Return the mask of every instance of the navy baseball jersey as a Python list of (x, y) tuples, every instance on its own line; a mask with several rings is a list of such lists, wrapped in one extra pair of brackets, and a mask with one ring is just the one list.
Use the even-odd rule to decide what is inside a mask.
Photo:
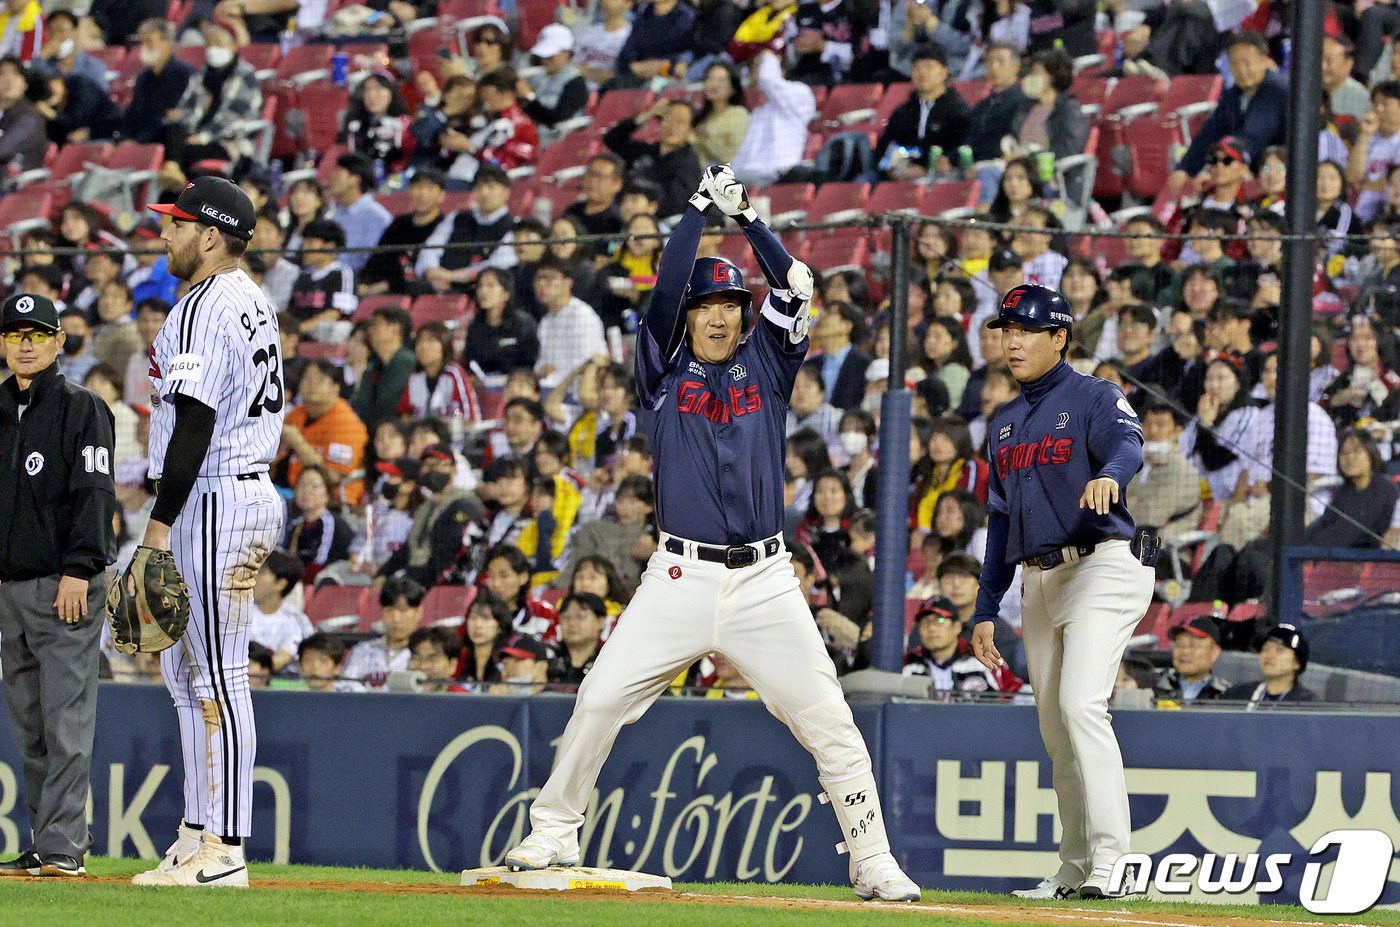
[[(1141, 467), (1142, 432), (1138, 417), (1117, 386), (1099, 378), (1083, 375), (1062, 361), (1041, 378), (1023, 386), (1020, 395), (999, 409), (988, 429), (989, 510), (1009, 518), (1004, 564), (1013, 564), (1068, 546), (1089, 546), (1111, 538), (1132, 539), (1136, 527), (1126, 505), (1126, 486)], [(1100, 477), (1112, 477), (1121, 488), (1119, 499), (1105, 516), (1078, 506), (1087, 482)]]
[(702, 363), (690, 349), (685, 332), (685, 305), (689, 280), (705, 216), (691, 205), (672, 233), (658, 270), (658, 281), (638, 336), (636, 359), (637, 394), (642, 405), (654, 413), (652, 438), (656, 463), (656, 515), (659, 529), (679, 537), (715, 545), (746, 543), (778, 535), (782, 531), (786, 420), (794, 380), (810, 345), (803, 325), (792, 331), (791, 321), (806, 309), (806, 295), (786, 288), (793, 260), (779, 240), (759, 221), (744, 228), (772, 289), (751, 335), (741, 342), (734, 357), (723, 364)]

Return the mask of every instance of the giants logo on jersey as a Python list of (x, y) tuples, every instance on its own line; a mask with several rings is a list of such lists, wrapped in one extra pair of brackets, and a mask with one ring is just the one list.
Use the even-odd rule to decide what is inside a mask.
[(1047, 434), (1040, 441), (1006, 446), (999, 449), (997, 453), (998, 476), (1004, 479), (1010, 472), (1038, 466), (1062, 465), (1070, 461), (1074, 440), (1070, 438), (1056, 439)]
[(713, 395), (703, 383), (687, 380), (682, 383), (678, 396), (678, 410), (683, 413), (701, 415), (713, 422), (724, 424), (729, 422), (731, 414), (736, 417), (758, 411), (763, 406), (757, 384), (745, 388), (737, 387), (728, 388), (726, 397), (720, 398)]

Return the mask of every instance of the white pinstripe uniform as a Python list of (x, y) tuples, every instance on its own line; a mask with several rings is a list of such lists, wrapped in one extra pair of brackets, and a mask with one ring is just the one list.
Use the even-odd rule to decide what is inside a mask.
[[(280, 339), (276, 315), (259, 287), (241, 270), (214, 275), (194, 286), (174, 307), (152, 345), (150, 374), (156, 398), (151, 419), (149, 476), (160, 480), (175, 419), (174, 396), (188, 396), (216, 410), (215, 430), (191, 494), (171, 528), (171, 546), (177, 566), (191, 589), (191, 621), (179, 645), (162, 652), (162, 672), (179, 716), (184, 766), (185, 821), (216, 835), (246, 837), (251, 832), (251, 797), (256, 738), (248, 678), (248, 639), (254, 579), (263, 559), (280, 538), (285, 508), (266, 473), (279, 445), (286, 408), (279, 355)], [(200, 700), (212, 701), (219, 709), (220, 724), (206, 726)]]

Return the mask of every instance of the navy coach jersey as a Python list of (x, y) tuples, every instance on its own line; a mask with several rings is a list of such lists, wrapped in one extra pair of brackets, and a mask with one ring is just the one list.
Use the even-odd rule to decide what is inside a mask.
[[(1135, 526), (1126, 504), (1128, 483), (1141, 467), (1142, 430), (1136, 413), (1116, 385), (1101, 379), (1082, 375), (1062, 360), (1041, 378), (1023, 386), (1021, 394), (1000, 408), (988, 429), (989, 511), (1009, 518), (1005, 563), (1013, 564), (1069, 546), (1089, 546), (1111, 538), (1133, 539)], [(1119, 484), (1120, 497), (1105, 516), (1078, 505), (1089, 480), (1109, 476)]]
[(783, 325), (807, 311), (809, 295), (789, 289), (788, 273), (794, 261), (781, 243), (761, 222), (750, 223), (744, 230), (772, 289), (752, 333), (741, 342), (734, 357), (723, 364), (704, 364), (690, 349), (685, 328), (686, 291), (704, 223), (704, 215), (691, 205), (673, 231), (658, 268), (658, 281), (638, 336), (635, 362), (637, 391), (641, 404), (654, 412), (652, 439), (656, 464), (656, 517), (660, 530), (687, 539), (715, 545), (746, 543), (778, 535), (783, 528), (783, 496), (788, 404), (796, 376), (810, 345), (803, 325), (795, 333)]

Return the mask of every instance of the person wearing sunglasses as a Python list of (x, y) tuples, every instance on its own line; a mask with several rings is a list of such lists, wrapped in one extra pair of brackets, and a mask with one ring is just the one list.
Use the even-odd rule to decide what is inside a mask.
[(0, 457), (13, 468), (0, 479), (0, 523), (18, 528), (0, 540), (0, 665), (13, 738), (23, 757), (25, 799), (33, 841), (14, 859), (0, 863), (0, 876), (82, 876), (91, 838), (85, 814), (95, 725), (100, 638), (108, 568), (117, 552), (112, 522), (117, 505), (112, 470), (115, 420), (102, 398), (63, 376), (57, 361), (66, 340), (55, 304), (40, 294), (19, 294), (7, 300), (0, 311), (0, 335), (10, 376), (0, 387)]

